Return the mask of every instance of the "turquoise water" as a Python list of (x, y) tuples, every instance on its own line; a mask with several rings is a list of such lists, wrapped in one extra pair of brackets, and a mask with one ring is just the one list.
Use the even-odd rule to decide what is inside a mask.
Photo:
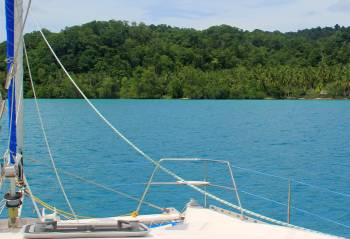
[[(329, 189), (350, 195), (349, 183), (350, 179), (350, 101), (209, 101), (161, 100), (95, 100), (94, 102), (112, 123), (148, 154), (157, 160), (163, 157), (200, 157), (213, 159), (230, 160), (233, 164), (243, 207), (271, 217), (285, 221), (287, 216), (287, 206), (263, 199), (268, 198), (284, 204), (287, 203), (288, 181), (278, 178), (270, 177), (241, 169), (246, 168), (305, 182), (321, 188), (315, 188), (292, 183), (292, 202), (294, 207), (312, 212), (317, 215), (311, 215), (296, 209), (292, 209), (292, 223), (305, 227), (339, 235), (350, 237), (350, 229), (319, 218), (317, 214), (350, 226), (349, 197), (325, 191)], [(82, 100), (39, 100), (53, 154), (59, 168), (108, 186), (139, 197), (149, 176), (154, 168), (111, 132)], [(25, 100), (25, 147), (26, 171), (34, 193), (42, 199), (63, 209), (68, 210), (54, 176), (52, 169), (45, 166), (49, 160), (32, 100)], [(136, 203), (115, 194), (85, 183), (66, 175), (61, 175), (69, 197), (78, 214), (92, 216), (113, 216), (128, 213), (135, 209)], [(175, 207), (179, 210), (183, 209), (185, 203), (192, 197), (203, 203), (203, 196), (184, 187), (153, 186), (147, 200), (164, 207)], [(165, 165), (189, 180), (202, 180), (205, 176), (205, 165), (190, 163), (174, 164), (168, 163)], [(230, 187), (229, 177), (224, 167), (209, 164), (207, 174), (210, 182)], [(226, 199), (236, 203), (232, 192), (209, 188), (208, 190)], [(155, 181), (170, 181), (169, 176), (159, 173)], [(28, 199), (25, 215), (34, 215)], [(6, 145), (6, 131), (2, 131), (2, 146)], [(158, 212), (145, 206), (142, 212)], [(210, 204), (220, 205), (210, 200)], [(31, 161), (37, 159), (40, 163)]]

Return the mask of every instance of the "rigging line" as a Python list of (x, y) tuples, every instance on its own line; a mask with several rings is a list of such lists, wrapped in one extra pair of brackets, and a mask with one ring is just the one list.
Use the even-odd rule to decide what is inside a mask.
[[(4, 183), (5, 185), (6, 178), (4, 174), (2, 175), (1, 176), (1, 180), (0, 189), (0, 193), (2, 191), (3, 187)], [(7, 201), (4, 199), (3, 199), (3, 200)]]
[[(33, 195), (33, 199), (45, 208), (53, 212), (57, 212), (58, 214), (67, 216), (71, 217), (73, 216), (74, 218), (74, 215), (68, 212), (58, 209), (55, 207), (46, 203), (39, 198)], [(92, 217), (78, 215), (76, 216), (82, 219), (92, 219)]]
[(23, 39), (23, 43), (26, 62), (28, 68), (28, 72), (32, 89), (35, 102), (36, 109), (40, 124), (42, 132), (51, 163), (57, 180), (66, 202), (70, 210), (76, 218), (76, 214), (69, 200), (65, 190), (60, 176), (57, 169), (51, 150), (48, 140), (43, 121), (37, 98), (34, 84), (31, 72), (31, 70), (28, 57), (26, 48), (24, 40)]
[[(18, 120), (19, 116), (18, 118), (19, 114), (19, 110), (21, 106), (23, 100), (21, 99), (24, 97), (19, 97), (19, 100), (18, 105), (16, 111), (16, 125), (17, 127)], [(22, 83), (21, 89), (19, 91), (20, 93), (23, 89), (23, 85)]]
[(344, 218), (350, 215), (349, 211), (348, 213), (346, 213), (337, 218), (337, 220), (343, 219)]
[[(127, 198), (134, 200), (138, 202), (141, 200), (129, 194), (128, 194), (112, 188), (96, 182), (92, 180), (84, 178), (84, 177), (65, 171), (60, 169), (58, 169), (61, 173), (66, 175), (77, 179), (83, 182), (93, 185), (111, 192), (113, 192)], [(155, 209), (157, 209), (161, 211), (164, 211), (164, 208), (149, 202), (145, 201), (143, 201), (143, 205), (144, 204)], [(33, 159), (29, 159), (32, 161), (40, 164), (46, 167), (49, 167), (43, 163), (40, 162), (40, 161)], [(143, 185), (147, 184), (145, 183), (137, 183), (137, 186), (138, 185), (142, 184)], [(135, 186), (136, 184), (136, 183), (134, 184)]]
[[(9, 72), (11, 74), (8, 74), (5, 83), (5, 88), (13, 78), (13, 73), (15, 66), (15, 64), (14, 64), (19, 56), (19, 48), (20, 44), (19, 43), (16, 47), (15, 52), (15, 56), (13, 61), (14, 63), (12, 64)], [(19, 37), (20, 40), (20, 42), (23, 37), (23, 34), (26, 23), (28, 18), (29, 12), (32, 2), (32, 0), (29, 0), (28, 3), (26, 10), (24, 19), (22, 25)]]
[(4, 174), (0, 176), (0, 191), (1, 191), (5, 182), (5, 180), (6, 178)]
[[(15, 67), (15, 64), (17, 60), (19, 54), (19, 50), (20, 44), (18, 43), (15, 50), (15, 55), (13, 63), (12, 62), (11, 67), (9, 73), (7, 74), (7, 78), (5, 82), (5, 87), (14, 79), (12, 75)], [(24, 29), (28, 18), (29, 12), (31, 6), (32, 0), (29, 0), (28, 3), (25, 14), (25, 17), (23, 21), (19, 37), (20, 41), (22, 40), (23, 36)], [(14, 89), (15, 85), (13, 82), (12, 93), (11, 110), (8, 112), (11, 112), (11, 115), (10, 120), (11, 118), (10, 126), (10, 130), (9, 135), (11, 135), (12, 122), (13, 108), (13, 101)], [(10, 138), (12, 137), (9, 137), (8, 144), (8, 150), (10, 146)], [(17, 118), (16, 121), (17, 123)], [(9, 151), (11, 154), (10, 150)]]
[(213, 184), (211, 183), (207, 186), (212, 186), (213, 187), (229, 190), (233, 190), (231, 191), (235, 190), (236, 190), (236, 189), (232, 187), (222, 186), (224, 185)]
[(252, 169), (245, 168), (237, 166), (231, 166), (234, 168), (241, 169), (239, 170), (249, 171), (258, 174), (266, 176), (280, 179), (288, 181), (289, 180), (298, 184), (310, 187), (321, 190), (327, 192), (346, 197), (350, 198), (350, 194), (345, 193), (336, 191), (318, 186), (306, 183), (302, 181), (288, 178), (271, 174), (270, 173), (266, 173)]
[(5, 204), (1, 206), (0, 209), (0, 215), (1, 215), (3, 211), (6, 206), (6, 204)]
[[(0, 208), (4, 206), (6, 206), (6, 200), (4, 199), (0, 201)], [(0, 212), (0, 214), (1, 214), (1, 213)]]
[[(15, 55), (13, 63), (12, 62), (11, 67), (9, 73), (7, 74), (7, 78), (5, 82), (5, 87), (14, 79), (12, 75), (15, 67), (15, 64), (19, 55), (19, 50), (20, 44), (18, 43), (15, 50)], [(22, 41), (24, 29), (28, 18), (29, 12), (31, 6), (32, 0), (29, 0), (28, 3), (25, 14), (25, 17), (23, 21), (19, 37), (20, 40), (18, 41)], [(13, 100), (14, 90), (15, 84), (13, 84), (12, 91), (11, 112), (10, 110), (11, 114), (10, 120), (11, 118), (10, 126), (10, 130), (9, 135), (11, 135), (12, 122), (13, 108)], [(10, 138), (9, 136), (8, 148), (9, 150), (10, 144)], [(16, 121), (17, 123), (17, 118)], [(11, 154), (10, 150), (9, 151)]]
[[(332, 219), (327, 218), (320, 215), (316, 214), (304, 209), (299, 208), (292, 206), (291, 208), (297, 211), (313, 216), (325, 221), (327, 221), (337, 225), (340, 226), (350, 229), (350, 226), (339, 222)], [(252, 196), (268, 201), (278, 204), (282, 206), (286, 206), (287, 207), (288, 205), (272, 199), (261, 196), (251, 193), (248, 192), (243, 190), (240, 190), (241, 192), (246, 194)]]
[[(68, 175), (75, 178), (90, 184), (92, 184), (96, 186), (112, 192), (116, 193), (125, 197), (136, 201), (140, 201), (139, 199), (126, 193), (119, 191), (109, 187), (96, 182), (82, 177), (71, 173), (65, 172), (64, 174)], [(152, 203), (147, 202), (143, 201), (143, 204), (147, 205), (153, 208), (157, 209), (161, 211), (164, 211), (164, 208), (158, 206)]]
[[(185, 180), (171, 171), (166, 168), (162, 166), (156, 161), (149, 156), (140, 149), (110, 123), (94, 105), (86, 96), (79, 87), (70, 75), (52, 48), (41, 29), (37, 23), (39, 31), (48, 47), (58, 63), (69, 79), (83, 97), (94, 111), (116, 134), (146, 159), (165, 172), (176, 179), (180, 181), (185, 182)], [(224, 200), (195, 186), (193, 185), (187, 184), (188, 186), (204, 195), (205, 193), (209, 197), (228, 206), (237, 210), (242, 210), (239, 206), (235, 205)], [(296, 226), (267, 217), (245, 209), (243, 209), (245, 213), (249, 214), (274, 223), (285, 226), (294, 228), (298, 228), (302, 230), (309, 230), (304, 228)]]
[(10, 146), (12, 130), (12, 123), (13, 123), (12, 121), (14, 113), (13, 114), (14, 106), (15, 105), (13, 105), (15, 97), (14, 98), (15, 92), (15, 81), (10, 82), (11, 85), (12, 83), (11, 92), (11, 103), (9, 111), (10, 115), (9, 129), (8, 146), (8, 151), (11, 155)]
[[(185, 182), (185, 180), (179, 176), (168, 169), (161, 165), (155, 160), (149, 156), (139, 148), (111, 124), (109, 120), (104, 117), (104, 116), (87, 97), (70, 75), (60, 60), (51, 46), (42, 30), (39, 26), (38, 22), (35, 21), (41, 35), (43, 39), (53, 55), (57, 62), (71, 82), (79, 92), (85, 100), (95, 112), (106, 124), (108, 126), (122, 139), (130, 146), (141, 155), (150, 162), (163, 171), (181, 182)], [(301, 227), (293, 225), (280, 221), (267, 217), (249, 210), (241, 208), (238, 206), (220, 198), (199, 188), (199, 187), (189, 184), (185, 184), (187, 185), (196, 191), (213, 199), (227, 206), (237, 210), (241, 210), (245, 213), (270, 222), (280, 225), (292, 228), (319, 233), (318, 232)]]
[[(335, 220), (327, 218), (311, 212), (307, 210), (292, 206), (291, 208), (295, 210), (318, 218), (325, 221), (330, 222), (339, 226), (341, 226), (350, 229), (350, 226), (339, 222)], [(238, 190), (241, 192), (248, 195), (261, 199), (267, 201), (269, 201), (282, 206), (288, 207), (288, 205), (272, 199), (259, 195), (248, 192), (244, 190)], [(233, 189), (229, 187), (219, 185), (211, 184), (210, 185), (210, 186), (224, 189), (232, 191)]]
[(8, 147), (8, 151), (11, 155), (10, 146), (11, 141), (12, 127), (12, 121), (14, 113), (13, 112), (14, 105), (13, 104), (14, 100), (14, 96), (15, 90), (14, 92), (15, 85), (15, 81), (14, 81), (10, 84), (13, 84), (11, 90), (11, 107), (10, 105), (11, 109), (10, 108), (9, 112), (11, 115), (10, 114), (9, 130)]
[(24, 182), (26, 186), (27, 190), (33, 205), (39, 219), (43, 218), (42, 217), (40, 211), (32, 193), (29, 183), (25, 174), (23, 176)]

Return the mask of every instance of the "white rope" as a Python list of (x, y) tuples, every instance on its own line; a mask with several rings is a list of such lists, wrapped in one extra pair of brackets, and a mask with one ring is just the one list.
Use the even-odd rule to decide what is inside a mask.
[[(19, 55), (19, 48), (20, 44), (16, 45), (15, 54), (16, 52), (13, 63), (11, 65), (10, 71), (8, 72), (7, 77), (5, 84), (6, 87), (14, 78), (13, 77), (13, 72), (15, 68), (15, 64)], [(15, 86), (15, 82), (14, 81), (12, 88), (12, 95), (11, 108), (9, 112), (11, 112), (10, 121), (10, 127), (8, 143), (8, 150), (10, 146), (11, 133), (12, 125), (13, 105), (14, 96), (15, 92), (14, 90)], [(23, 34), (24, 30), (27, 20), (29, 12), (31, 6), (32, 0), (29, 0), (26, 10), (25, 16), (21, 29), (19, 37), (19, 39), (22, 39)], [(17, 122), (17, 117), (16, 119), (16, 124)], [(23, 85), (22, 83), (22, 87), (23, 89)], [(11, 153), (9, 149), (10, 155)]]
[(45, 129), (38, 102), (35, 89), (30, 66), (27, 53), (26, 47), (24, 42), (23, 40), (24, 46), (24, 51), (27, 65), (28, 69), (29, 76), (35, 102), (37, 114), (40, 122), (40, 124), (44, 139), (47, 149), (51, 163), (61, 190), (65, 199), (66, 202), (71, 212), (75, 217), (77, 220), (76, 214), (70, 202), (66, 193), (61, 179), (56, 166), (51, 150), (48, 140), (48, 138)]
[[(5, 87), (7, 87), (10, 82), (13, 78), (13, 72), (15, 68), (15, 64), (19, 55), (19, 48), (20, 44), (18, 44), (15, 49), (15, 53), (16, 53), (14, 58), (13, 59), (13, 64), (12, 64), (9, 72), (6, 79), (5, 83)], [(19, 39), (22, 39), (24, 30), (28, 17), (29, 11), (31, 6), (32, 0), (29, 0), (28, 3), (26, 10), (25, 15), (21, 29), (19, 37)]]
[[(20, 44), (18, 44), (15, 49), (15, 56), (13, 62), (9, 71), (7, 74), (7, 77), (5, 83), (5, 88), (9, 85), (14, 78), (13, 77), (13, 72), (15, 68), (15, 64), (19, 55), (19, 48)], [(14, 90), (15, 86), (15, 82), (13, 82), (12, 90), (12, 94), (11, 109), (8, 111), (11, 112), (10, 121), (10, 126), (8, 144), (8, 151), (11, 155), (10, 147), (10, 143), (12, 127), (13, 106), (13, 103), (15, 91)], [(25, 18), (24, 18), (20, 33), (19, 38), (20, 39), (22, 39), (25, 26), (28, 18), (29, 12), (31, 6), (32, 0), (29, 0), (28, 3), (25, 14)], [(16, 124), (17, 122), (17, 117), (16, 119)]]
[(3, 211), (6, 206), (6, 200), (3, 199), (0, 203), (0, 215), (1, 215)]
[[(56, 54), (39, 26), (40, 25), (36, 22), (38, 28), (41, 35), (42, 35), (43, 39), (53, 55), (57, 62), (71, 82), (94, 111), (115, 133), (117, 135), (136, 151), (146, 159), (163, 171), (176, 179), (181, 182), (185, 183), (185, 180), (179, 176), (163, 166), (159, 165), (159, 163), (155, 160), (150, 157), (134, 144), (112, 125), (87, 97), (79, 87), (70, 75)], [(292, 228), (308, 231), (314, 231), (290, 224), (270, 218), (251, 211), (246, 209), (242, 209), (244, 213), (248, 214), (257, 218), (276, 224)], [(240, 207), (224, 200), (214, 195), (203, 190), (196, 186), (189, 184), (185, 184), (198, 192), (211, 198), (227, 206), (237, 210), (241, 210), (241, 209)]]
[(28, 193), (33, 205), (39, 219), (43, 218), (42, 217), (40, 211), (32, 193), (29, 183), (25, 175), (23, 175), (23, 177)]

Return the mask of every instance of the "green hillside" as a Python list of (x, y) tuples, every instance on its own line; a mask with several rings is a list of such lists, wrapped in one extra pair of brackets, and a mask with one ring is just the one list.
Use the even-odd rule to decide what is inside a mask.
[[(98, 22), (94, 21), (80, 26), (69, 27), (58, 33), (45, 32), (55, 51), (83, 89), (90, 98), (189, 98), (202, 99), (207, 98), (216, 99), (239, 98), (259, 99), (264, 98), (287, 98), (302, 97), (309, 98), (322, 97), (342, 98), (350, 96), (350, 27), (336, 27), (317, 28), (288, 33), (256, 31), (251, 32), (225, 25), (211, 27), (205, 30), (185, 29), (161, 25), (145, 25), (118, 21)], [(44, 98), (79, 98), (79, 95), (60, 70), (37, 31), (24, 35), (39, 97)], [(26, 78), (25, 95), (30, 98), (32, 94)], [(5, 43), (1, 43), (0, 48), (1, 57), (5, 60)], [(5, 61), (2, 61), (0, 68), (2, 77), (4, 79)]]

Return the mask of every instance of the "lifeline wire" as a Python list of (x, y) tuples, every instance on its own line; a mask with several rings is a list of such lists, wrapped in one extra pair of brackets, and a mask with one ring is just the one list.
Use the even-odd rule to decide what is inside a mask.
[[(71, 82), (79, 92), (88, 104), (95, 112), (106, 124), (108, 126), (122, 139), (130, 146), (141, 155), (146, 159), (163, 171), (181, 182), (185, 183), (185, 180), (179, 176), (168, 169), (162, 166), (155, 160), (150, 157), (134, 144), (125, 136), (108, 121), (104, 116), (87, 97), (80, 88), (70, 75), (52, 48), (41, 28), (40, 28), (38, 23), (36, 20), (36, 24), (43, 39), (53, 55), (57, 62)], [(229, 207), (233, 208), (237, 210), (241, 210), (245, 213), (260, 219), (276, 224), (288, 227), (316, 233), (323, 234), (322, 233), (297, 226), (280, 221), (267, 217), (246, 209), (242, 209), (238, 206), (222, 199), (214, 195), (203, 190), (196, 186), (189, 184), (185, 184), (187, 185), (196, 191), (213, 199)]]
[(253, 173), (276, 178), (288, 181), (289, 180), (298, 184), (314, 188), (327, 192), (346, 197), (350, 198), (350, 194), (339, 192), (333, 190), (310, 184), (303, 182), (299, 180), (290, 179), (285, 177), (275, 175), (268, 173), (266, 173), (252, 169), (245, 168), (237, 166), (233, 166), (231, 167), (246, 171), (253, 172)]
[[(317, 214), (311, 212), (307, 210), (292, 206), (293, 209), (300, 212), (313, 216), (325, 221), (330, 222), (339, 226), (341, 226), (350, 229), (350, 226), (337, 221), (332, 219), (327, 218)], [(251, 193), (244, 190), (239, 190), (239, 192), (261, 199), (267, 201), (272, 202), (279, 205), (284, 206), (289, 206), (287, 204), (274, 200), (266, 197)], [(233, 189), (229, 187), (223, 186), (222, 185), (210, 184), (209, 186), (215, 187), (232, 191)]]
[(35, 89), (30, 66), (28, 57), (25, 44), (24, 45), (24, 51), (28, 69), (29, 76), (35, 102), (37, 114), (39, 119), (41, 128), (44, 138), (45, 143), (47, 148), (50, 160), (55, 173), (56, 178), (59, 184), (61, 190), (68, 206), (70, 210), (75, 217), (76, 219), (76, 214), (69, 200), (64, 188), (62, 181), (60, 177), (53, 157), (46, 132), (45, 129), (38, 102)]
[[(141, 200), (129, 194), (117, 190), (102, 184), (98, 183), (94, 181), (83, 177), (76, 174), (71, 173), (60, 169), (58, 169), (59, 172), (68, 176), (72, 177), (88, 184), (90, 184), (108, 191), (115, 193), (119, 195), (138, 202)], [(161, 211), (164, 211), (164, 208), (149, 202), (145, 201), (142, 203), (152, 208), (157, 209)], [(133, 184), (118, 184), (118, 186), (124, 185), (122, 186), (139, 185), (144, 185), (147, 183), (135, 183)], [(50, 167), (47, 165), (46, 165), (38, 160), (32, 159), (30, 160), (46, 167)]]

